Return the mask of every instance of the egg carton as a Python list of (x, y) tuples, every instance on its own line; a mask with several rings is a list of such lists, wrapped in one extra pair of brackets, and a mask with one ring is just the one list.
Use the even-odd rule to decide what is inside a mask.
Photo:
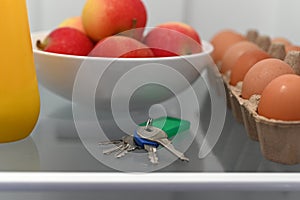
[[(229, 73), (222, 75), (228, 102), (226, 102), (234, 117), (238, 122), (243, 124), (246, 130), (247, 136), (251, 139), (260, 143), (260, 147), (262, 154), (266, 159), (279, 163), (289, 165), (300, 164), (300, 121), (285, 121), (269, 119), (262, 116), (257, 113), (257, 109), (260, 98), (260, 95), (254, 95), (248, 100), (241, 97), (242, 82), (239, 82), (235, 87), (229, 84), (230, 71)], [(300, 74), (300, 52), (290, 52), (284, 57), (284, 61), (288, 63), (294, 70), (298, 74)], [(283, 59), (282, 54), (272, 53), (272, 57), (277, 54), (279, 59)], [(271, 44), (269, 48), (273, 48)]]

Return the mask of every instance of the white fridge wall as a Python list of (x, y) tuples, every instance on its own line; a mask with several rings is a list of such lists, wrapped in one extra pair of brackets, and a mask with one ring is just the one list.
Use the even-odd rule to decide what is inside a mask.
[(299, 7), (300, 9), (300, 0), (284, 0), (286, 1), (278, 0), (253, 0), (249, 1), (231, 0), (224, 1), (218, 0), (189, 0), (188, 3), (187, 10), (188, 22), (197, 29), (204, 39), (210, 39), (218, 31), (225, 28), (232, 28), (245, 34), (248, 29), (253, 28), (258, 29), (260, 33), (275, 37), (282, 36), (287, 38), (295, 43), (300, 44), (300, 27), (298, 24), (298, 20), (300, 16)]
[[(222, 29), (229, 28), (236, 30), (240, 32), (244, 32), (250, 28), (257, 28), (260, 32), (267, 33), (272, 33), (273, 28), (275, 24), (276, 17), (277, 11), (277, 5), (280, 0), (263, 0), (265, 1), (257, 0), (246, 1), (234, 0), (221, 1), (219, 0), (202, 1), (196, 0), (190, 0), (190, 4), (188, 7), (189, 10), (188, 15), (188, 22), (192, 25), (201, 33), (202, 37), (210, 39), (215, 33)], [(265, 8), (269, 6), (268, 10), (260, 8)]]
[(27, 4), (28, 10), (31, 29), (33, 31), (44, 30), (51, 29), (55, 27), (66, 18), (73, 16), (80, 15), (82, 7), (83, 7), (85, 0), (27, 0)]
[[(263, 0), (253, 0), (249, 1), (231, 0), (224, 1), (218, 0), (158, 0), (143, 0), (148, 10), (148, 26), (154, 26), (160, 23), (168, 21), (180, 21), (187, 22), (195, 27), (198, 31), (203, 39), (208, 40), (218, 31), (224, 28), (231, 28), (244, 33), (250, 28), (255, 28), (259, 30), (261, 34), (266, 34), (272, 36), (283, 36), (288, 38), (295, 43), (300, 44), (300, 27), (298, 24), (300, 0)], [(31, 30), (35, 31), (55, 28), (61, 21), (70, 16), (80, 15), (83, 6), (86, 0), (27, 0), (30, 20)]]
[[(43, 30), (52, 29), (58, 25), (62, 21), (66, 18), (73, 16), (80, 15), (86, 0), (27, 0), (31, 31), (36, 31)], [(147, 26), (154, 26), (160, 23), (168, 21), (185, 21), (185, 0), (143, 0), (148, 11), (148, 22)]]

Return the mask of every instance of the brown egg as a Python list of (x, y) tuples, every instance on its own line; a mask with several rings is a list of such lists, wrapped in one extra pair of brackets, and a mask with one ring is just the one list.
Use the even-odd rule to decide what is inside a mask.
[(242, 97), (246, 99), (249, 99), (252, 95), (257, 94), (261, 94), (265, 87), (275, 78), (281, 75), (286, 74), (294, 74), (294, 72), (292, 68), (286, 63), (279, 59), (273, 58), (267, 58), (269, 59), (265, 59), (258, 62), (253, 66), (251, 68), (246, 74), (243, 82), (242, 91)]
[(288, 121), (300, 121), (300, 106), (298, 105), (300, 101), (300, 92), (299, 88), (300, 82), (300, 76), (291, 74), (286, 75), (282, 75), (276, 78), (269, 83), (266, 87), (262, 93), (260, 101), (258, 105), (258, 113), (261, 115), (271, 119), (281, 120)]
[(286, 46), (292, 45), (292, 44), (288, 39), (281, 37), (275, 37), (277, 38), (273, 38), (272, 41), (271, 39), (272, 43), (281, 43), (285, 45)]
[(233, 66), (231, 70), (230, 84), (235, 86), (238, 82), (243, 81), (244, 78), (246, 74), (254, 64), (255, 64), (259, 61), (263, 60), (264, 59), (270, 58), (270, 55), (264, 51), (259, 49), (254, 49), (246, 52), (239, 57)]
[(286, 46), (285, 49), (287, 53), (290, 51), (300, 51), (300, 46), (294, 45), (288, 45), (290, 46)]
[(223, 74), (230, 70), (241, 55), (247, 51), (255, 49), (259, 49), (259, 47), (255, 44), (251, 42), (247, 41), (242, 41), (237, 43), (236, 43), (228, 48), (223, 57), (221, 63), (221, 68), (220, 70)]
[(211, 43), (214, 47), (214, 50), (211, 55), (216, 64), (217, 63), (222, 60), (222, 58), (226, 50), (232, 45), (236, 43), (247, 39), (242, 35), (232, 30), (223, 30), (219, 32), (211, 39)]

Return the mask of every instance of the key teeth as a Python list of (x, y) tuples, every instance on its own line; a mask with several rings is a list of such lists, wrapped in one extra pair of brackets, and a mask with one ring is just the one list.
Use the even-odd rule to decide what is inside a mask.
[(118, 144), (122, 142), (122, 140), (113, 140), (111, 141), (102, 141), (97, 144), (100, 145), (107, 145), (114, 144)]
[(126, 151), (127, 150), (123, 151), (119, 153), (116, 154), (115, 157), (118, 158), (124, 157), (128, 152)]
[(105, 155), (108, 155), (112, 153), (121, 149), (122, 147), (122, 145), (117, 145), (113, 147), (108, 149), (103, 150), (103, 154)]
[(189, 162), (190, 161), (189, 158), (185, 157), (183, 157), (179, 158), (183, 161)]
[(149, 156), (148, 156), (151, 163), (154, 164), (158, 164), (158, 158), (155, 153), (148, 153)]
[(99, 143), (99, 145), (103, 145), (116, 144), (113, 147), (103, 150), (103, 154), (105, 155), (109, 155), (115, 152), (116, 152), (114, 156), (115, 158), (119, 158), (123, 157), (129, 152), (134, 150), (138, 148), (138, 146), (136, 146), (133, 139), (133, 135), (129, 135), (122, 137), (122, 139), (121, 140), (103, 141)]
[(119, 155), (118, 152), (115, 156), (116, 158), (120, 158), (125, 156), (126, 155), (130, 152), (135, 150), (136, 149), (138, 148), (136, 146), (132, 146), (129, 144), (128, 143), (126, 148), (125, 146), (122, 150), (121, 149)]
[(115, 154), (115, 158), (120, 158), (126, 155), (127, 153), (127, 149), (129, 148), (129, 144), (124, 145), (126, 146), (121, 147), (117, 153)]

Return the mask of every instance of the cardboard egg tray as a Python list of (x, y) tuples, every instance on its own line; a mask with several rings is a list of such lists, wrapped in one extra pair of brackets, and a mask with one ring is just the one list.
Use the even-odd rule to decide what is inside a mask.
[[(260, 143), (261, 152), (266, 159), (279, 163), (289, 165), (300, 164), (300, 121), (284, 121), (269, 119), (259, 115), (257, 111), (258, 104), (260, 99), (260, 95), (254, 95), (248, 100), (241, 97), (242, 82), (238, 83), (235, 87), (229, 84), (229, 73), (222, 75), (224, 83), (228, 102), (227, 103), (228, 106), (232, 111), (234, 117), (238, 122), (243, 123), (249, 138)], [(296, 54), (300, 55), (300, 53), (293, 52), (291, 55), (287, 54), (285, 58), (287, 58), (292, 55), (292, 54)]]
[(247, 134), (249, 138), (260, 143), (260, 147), (263, 155), (266, 159), (276, 162), (284, 164), (291, 165), (300, 163), (300, 121), (284, 121), (269, 119), (259, 115), (257, 112), (257, 107), (260, 97), (259, 95), (254, 95), (248, 100), (241, 98), (241, 86), (237, 86), (235, 87), (230, 85), (227, 77), (223, 76), (224, 83), (226, 88), (229, 102), (228, 103), (232, 111), (233, 115), (237, 121), (244, 124)]

